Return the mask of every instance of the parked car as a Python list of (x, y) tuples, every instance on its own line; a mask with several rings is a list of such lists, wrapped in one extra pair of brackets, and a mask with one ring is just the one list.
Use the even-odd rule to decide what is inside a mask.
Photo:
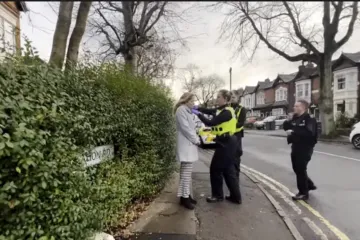
[(271, 122), (276, 120), (276, 116), (269, 116), (264, 119), (259, 121), (257, 121), (255, 122), (254, 125), (258, 130), (266, 128), (265, 127), (265, 123), (267, 122)]
[(354, 124), (351, 131), (349, 138), (350, 142), (353, 144), (356, 149), (360, 149), (360, 122), (359, 122), (355, 124)]
[(251, 128), (253, 127), (255, 122), (262, 119), (260, 118), (262, 117), (251, 116), (253, 117), (250, 117), (246, 118), (244, 126), (247, 128)]
[(275, 121), (275, 126), (277, 126), (282, 127), (284, 122), (287, 120), (288, 116), (284, 115), (280, 115), (282, 116), (277, 116), (276, 120)]

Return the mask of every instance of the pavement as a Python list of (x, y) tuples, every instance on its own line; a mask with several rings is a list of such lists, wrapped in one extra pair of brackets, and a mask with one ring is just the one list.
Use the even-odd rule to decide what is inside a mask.
[[(294, 238), (287, 225), (262, 190), (249, 178), (245, 174), (241, 174), (240, 182), (243, 198), (243, 205), (235, 205), (226, 201), (215, 204), (208, 204), (205, 199), (210, 192), (209, 171), (209, 167), (212, 155), (211, 150), (203, 150), (199, 150), (200, 161), (196, 162), (194, 166), (193, 177), (193, 195), (198, 201), (195, 211), (191, 211), (179, 206), (176, 196), (178, 177), (177, 172), (156, 200), (151, 204), (149, 208), (129, 229), (135, 235), (128, 239), (149, 240), (156, 240), (160, 239), (165, 240), (191, 240), (195, 239), (202, 240), (220, 240), (257, 239), (280, 240), (289, 240)], [(228, 192), (224, 183), (224, 189), (226, 193)]]
[[(246, 128), (245, 133), (261, 135), (265, 136), (269, 136), (282, 137), (286, 138), (287, 137), (286, 133), (283, 129), (271, 130), (261, 130), (247, 129)], [(347, 144), (351, 144), (349, 140), (349, 136), (339, 136), (339, 137), (332, 139), (328, 139), (319, 137), (318, 141), (325, 142), (336, 143)]]
[(205, 240), (261, 239), (276, 240), (347, 240), (351, 239), (360, 240), (360, 231), (358, 221), (360, 210), (357, 205), (360, 201), (360, 151), (355, 149), (350, 145), (322, 142), (317, 143), (311, 162), (308, 167), (308, 173), (318, 187), (316, 191), (311, 192), (309, 201), (291, 201), (291, 196), (297, 192), (295, 176), (291, 167), (290, 154), (290, 147), (284, 138), (248, 133), (243, 140), (244, 150), (242, 161), (240, 184), (243, 197), (243, 204), (239, 206), (226, 202), (211, 204), (206, 203), (205, 198), (210, 193), (209, 172), (209, 167), (213, 153), (213, 149), (199, 149), (200, 160), (194, 165), (193, 180), (193, 194), (198, 201), (195, 211), (187, 210), (179, 206), (176, 195), (178, 175), (175, 175), (159, 197), (132, 227), (131, 231), (138, 234), (130, 239), (150, 240), (160, 239), (165, 240), (190, 240), (194, 239)]
[(310, 194), (310, 198), (307, 203), (303, 202), (298, 203), (294, 206), (287, 200), (289, 195), (297, 192), (296, 181), (292, 168), (290, 158), (290, 147), (284, 138), (253, 134), (249, 132), (245, 136), (243, 144), (244, 146), (244, 154), (242, 159), (243, 169), (256, 176), (281, 204), (290, 216), (301, 233), (305, 234), (302, 228), (307, 225), (320, 236), (324, 239), (338, 239), (342, 240), (353, 239), (357, 240), (360, 239), (360, 230), (358, 220), (360, 213), (360, 208), (357, 206), (360, 201), (360, 151), (355, 149), (350, 145), (332, 143), (320, 142), (315, 146), (314, 153), (308, 167), (308, 171), (309, 175), (315, 183), (318, 189)]

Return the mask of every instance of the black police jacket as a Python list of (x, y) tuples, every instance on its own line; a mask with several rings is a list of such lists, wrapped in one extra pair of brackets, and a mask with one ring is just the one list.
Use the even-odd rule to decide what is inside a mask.
[(316, 119), (309, 117), (311, 116), (307, 113), (302, 114), (304, 115), (298, 116), (294, 115), (293, 119), (289, 121), (285, 121), (283, 125), (285, 131), (290, 129), (294, 131), (289, 135), (287, 139), (289, 144), (292, 143), (293, 148), (313, 148), (317, 142), (317, 124)]

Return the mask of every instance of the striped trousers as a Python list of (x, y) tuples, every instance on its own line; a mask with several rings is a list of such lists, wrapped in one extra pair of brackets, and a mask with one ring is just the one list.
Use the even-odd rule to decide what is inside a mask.
[(179, 185), (178, 189), (177, 196), (178, 197), (188, 198), (190, 194), (190, 190), (192, 182), (192, 175), (193, 163), (191, 162), (181, 162), (180, 169), (180, 178)]

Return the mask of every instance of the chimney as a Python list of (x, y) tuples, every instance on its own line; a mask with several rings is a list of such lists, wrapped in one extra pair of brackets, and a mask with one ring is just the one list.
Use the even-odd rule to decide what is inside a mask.
[(306, 68), (314, 68), (314, 64), (310, 62), (308, 62), (308, 65), (307, 63)]
[(306, 67), (304, 65), (300, 65), (299, 68), (299, 72), (303, 72)]
[(270, 81), (270, 79), (268, 77), (266, 80), (265, 78), (265, 83), (269, 83)]

